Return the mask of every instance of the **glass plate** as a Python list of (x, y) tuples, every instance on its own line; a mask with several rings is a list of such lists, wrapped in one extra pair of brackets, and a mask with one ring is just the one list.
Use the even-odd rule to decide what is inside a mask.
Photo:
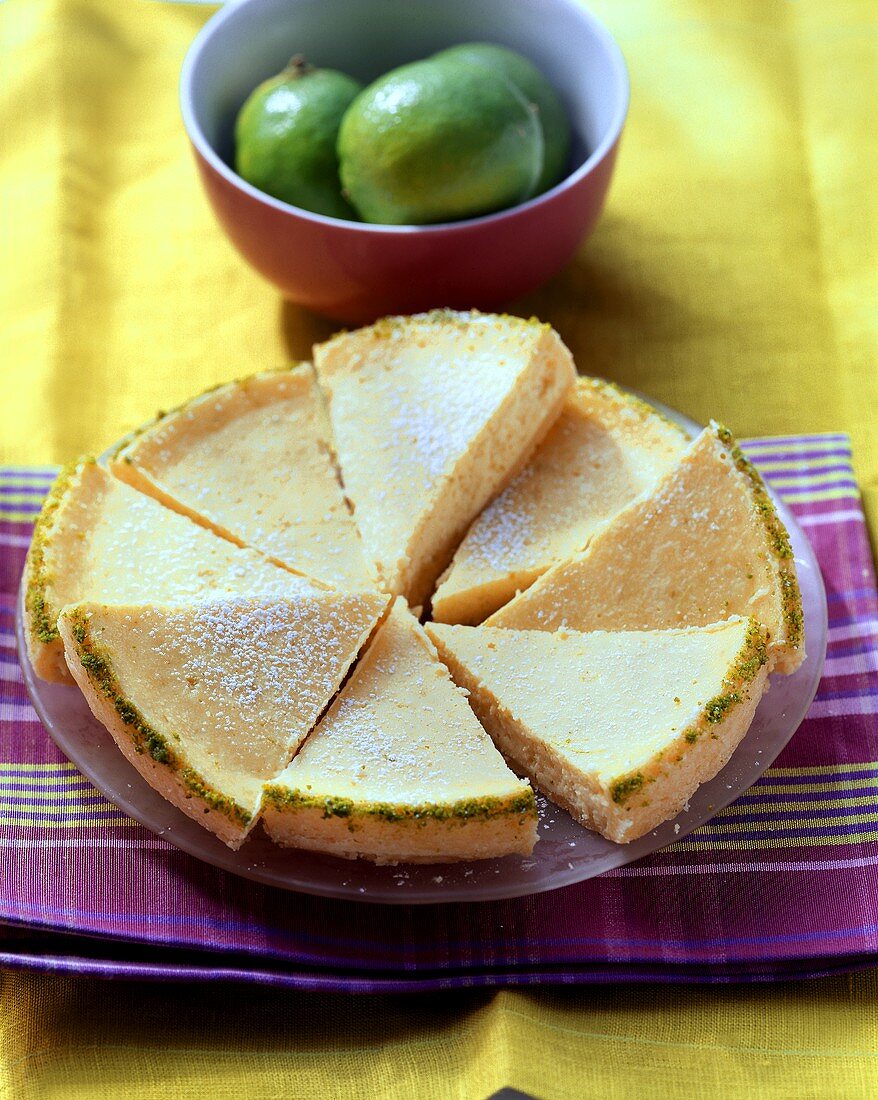
[[(532, 855), (456, 864), (377, 866), (362, 860), (353, 861), (275, 846), (259, 827), (238, 852), (233, 851), (157, 794), (125, 759), (106, 730), (95, 720), (78, 688), (42, 682), (33, 674), (24, 641), (21, 597), (17, 609), (16, 638), (27, 691), (42, 722), (59, 748), (113, 804), (176, 847), (227, 871), (270, 886), (324, 896), (381, 903), (431, 903), (504, 899), (560, 888), (632, 862), (682, 838), (736, 799), (769, 767), (798, 728), (816, 692), (825, 656), (827, 625), (826, 597), (819, 567), (811, 547), (789, 510), (774, 496), (776, 506), (790, 534), (804, 604), (806, 660), (792, 676), (772, 676), (770, 690), (761, 701), (749, 731), (724, 769), (691, 797), (688, 810), (629, 845), (618, 845), (577, 825), (568, 814), (539, 796), (539, 840)], [(693, 435), (700, 429), (683, 415), (650, 401)]]

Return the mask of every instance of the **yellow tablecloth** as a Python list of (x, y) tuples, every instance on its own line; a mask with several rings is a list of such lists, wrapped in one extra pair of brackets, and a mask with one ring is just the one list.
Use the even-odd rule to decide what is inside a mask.
[[(618, 36), (632, 72), (632, 109), (609, 206), (597, 233), (566, 272), (516, 307), (553, 322), (572, 349), (581, 368), (644, 390), (702, 420), (717, 415), (742, 435), (849, 430), (874, 535), (878, 512), (878, 166), (874, 116), (878, 96), (878, 10), (871, 0), (597, 0), (591, 5)], [(176, 105), (177, 76), (185, 48), (209, 12), (202, 7), (116, 0), (10, 0), (0, 6), (0, 242), (0, 407), (3, 416), (1, 463), (47, 463), (101, 448), (150, 414), (216, 381), (304, 356), (333, 326), (279, 300), (238, 258), (216, 228), (198, 187)], [(7, 973), (0, 984), (0, 1091), (13, 1096), (352, 1096), (482, 1097), (507, 1084), (543, 1097), (862, 1096), (878, 1094), (878, 974), (869, 972), (847, 978), (755, 988), (609, 988), (461, 994), (404, 999), (315, 996), (246, 989), (175, 989)]]

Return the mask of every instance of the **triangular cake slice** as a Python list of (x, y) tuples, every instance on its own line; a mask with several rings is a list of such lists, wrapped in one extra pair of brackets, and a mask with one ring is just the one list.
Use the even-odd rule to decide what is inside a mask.
[(376, 584), (336, 474), (325, 410), (309, 364), (292, 369), (261, 374), (214, 389), (193, 399), (140, 432), (113, 458), (110, 468), (116, 476), (239, 545), (252, 546), (280, 564), (312, 576), (335, 587), (354, 590)]
[(457, 683), (468, 690), (471, 705), (502, 752), (550, 798), (586, 826), (619, 843), (629, 842), (677, 814), (700, 784), (717, 774), (747, 731), (766, 682), (765, 630), (753, 620), (738, 617), (711, 626), (652, 632), (546, 632), (429, 624), (427, 629)]
[(62, 472), (56, 481), (37, 520), (27, 560), (25, 587), (26, 635), (30, 659), (38, 676), (49, 681), (71, 682), (57, 628), (58, 616), (64, 605), (87, 601), (122, 603), (185, 603), (197, 598), (243, 595), (259, 597), (317, 593), (320, 585), (275, 566), (254, 551), (238, 548), (115, 479), (91, 458), (83, 458)]
[(377, 566), (385, 590), (406, 596), (411, 607), (424, 602), (473, 518), (522, 466), (557, 417), (576, 377), (570, 354), (550, 326), (513, 317), (440, 311), (412, 317), (386, 319), (371, 327), (339, 335), (314, 349), (315, 369), (329, 400), (329, 409), (343, 481), (366, 547)]
[(67, 606), (58, 620), (68, 664), (93, 713), (105, 725), (126, 757), (156, 791), (235, 849), (242, 843), (259, 814), (263, 784), (285, 766), (326, 707), (386, 607), (387, 598), (377, 593), (335, 594), (271, 600), (234, 600), (183, 607), (84, 605)]
[(436, 621), (477, 624), (530, 585), (553, 564), (583, 549), (598, 528), (644, 491), (650, 489), (677, 461), (690, 442), (683, 430), (637, 398), (598, 378), (580, 377), (561, 414), (527, 466), (475, 519), (432, 598), (432, 616)]
[(802, 603), (789, 538), (760, 477), (727, 430), (713, 423), (694, 441), (677, 466), (650, 493), (632, 503), (595, 535), (585, 550), (546, 572), (535, 584), (485, 621), (486, 625), (539, 630), (657, 629), (711, 623), (734, 614), (754, 617), (768, 629), (771, 668), (788, 674), (804, 660)]
[(281, 844), (381, 862), (442, 862), (531, 852), (536, 838), (536, 814), (533, 790), (511, 772), (474, 716), (462, 692), (455, 687), (420, 624), (399, 598), (346, 685), (287, 770), (267, 786), (263, 822), (270, 836)]

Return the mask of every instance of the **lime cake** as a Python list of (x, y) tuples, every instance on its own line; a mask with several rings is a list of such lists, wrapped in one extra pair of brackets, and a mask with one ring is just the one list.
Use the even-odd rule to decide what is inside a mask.
[(368, 563), (337, 476), (323, 402), (310, 366), (304, 363), (293, 369), (261, 374), (208, 391), (162, 417), (136, 435), (115, 455), (110, 468), (116, 476), (237, 544), (251, 546), (278, 563), (339, 588), (354, 590), (375, 586), (374, 574)]
[(58, 620), (68, 665), (95, 716), (105, 725), (128, 760), (155, 790), (234, 849), (243, 842), (258, 817), (264, 783), (284, 768), (333, 696), (386, 607), (387, 598), (377, 593), (332, 594), (265, 601), (239, 599), (177, 608), (86, 603), (66, 607)]
[(532, 788), (510, 771), (473, 714), (463, 693), (453, 684), (423, 629), (400, 597), (335, 702), (285, 772), (266, 787), (264, 826), (275, 841), (352, 858), (363, 857), (380, 863), (445, 861), (530, 853), (536, 839), (536, 810)]
[(440, 622), (477, 624), (527, 587), (556, 562), (583, 549), (597, 530), (631, 501), (650, 488), (674, 465), (690, 441), (682, 430), (644, 402), (597, 378), (580, 377), (560, 416), (526, 468), (475, 519), (432, 598), (432, 617)]
[(472, 520), (521, 467), (556, 419), (574, 383), (575, 373), (570, 354), (550, 326), (510, 317), (443, 311), (412, 317), (386, 319), (369, 328), (337, 336), (314, 349), (315, 369), (326, 394), (343, 482), (367, 550), (376, 565), (382, 585), (388, 592), (405, 596), (412, 607), (424, 603)]
[(726, 429), (714, 423), (700, 434), (680, 460), (651, 493), (633, 502), (594, 537), (584, 551), (552, 567), (535, 584), (485, 621), (487, 625), (521, 629), (634, 630), (708, 624), (736, 614), (755, 618), (767, 628), (771, 670), (790, 674), (804, 659), (802, 603), (789, 539), (762, 481)]
[(619, 843), (628, 843), (679, 813), (698, 786), (718, 773), (748, 729), (767, 679), (765, 631), (755, 620), (737, 617), (709, 626), (650, 632), (551, 632), (430, 624), (426, 628), (457, 683), (468, 691), (471, 705), (503, 754), (554, 802), (568, 810), (580, 823)]

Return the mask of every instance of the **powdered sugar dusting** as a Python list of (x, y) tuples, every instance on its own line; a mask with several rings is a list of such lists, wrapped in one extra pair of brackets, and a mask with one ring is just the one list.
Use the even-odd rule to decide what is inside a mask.
[(533, 480), (530, 470), (526, 468), (475, 521), (459, 551), (456, 562), (471, 557), (476, 565), (498, 572), (524, 563), (528, 564), (533, 555), (529, 552), (535, 540), (536, 507), (521, 492), (522, 487)]
[(420, 626), (399, 602), (347, 685), (282, 779), (286, 784), (317, 794), (354, 797), (366, 801), (390, 801), (403, 804), (450, 801), (458, 798), (515, 792), (518, 784), (435, 655)]
[[(191, 765), (222, 792), (233, 792), (259, 785), (283, 767), (331, 699), (384, 606), (384, 598), (375, 594), (264, 601), (237, 599), (202, 604), (186, 609), (163, 608), (121, 609), (125, 617), (117, 642), (109, 644), (123, 690), (154, 727), (173, 741)], [(95, 611), (94, 623), (113, 632), (120, 609), (108, 608)]]
[(254, 551), (238, 547), (112, 477), (97, 465), (85, 469), (81, 484), (71, 492), (57, 526), (56, 545), (50, 549), (54, 578), (53, 596), (59, 609), (63, 604), (90, 600), (122, 604), (133, 603), (186, 604), (195, 599), (220, 599), (242, 594), (252, 598), (315, 594), (319, 591), (311, 582), (274, 565)]
[(375, 441), (385, 460), (385, 470), (396, 481), (403, 476), (413, 477), (416, 488), (429, 492), (436, 481), (466, 449), (494, 412), (508, 389), (508, 378), (501, 385), (473, 387), (473, 374), (490, 365), (472, 354), (452, 357), (413, 371), (406, 357), (395, 354), (376, 379), (381, 392), (370, 391), (370, 400), (385, 404), (387, 435)]
[(728, 460), (711, 429), (706, 429), (652, 491), (637, 498), (593, 536), (585, 551), (553, 566), (529, 589), (489, 619), (488, 624), (523, 629), (554, 630), (564, 621), (575, 630), (626, 629), (656, 629), (713, 623), (734, 614), (752, 615), (767, 626), (772, 636), (782, 637), (782, 596), (776, 570), (766, 554), (764, 531), (745, 480)]
[(365, 613), (351, 615), (350, 600), (327, 599), (256, 602), (241, 598), (201, 605), (186, 614), (186, 635), (182, 639), (176, 631), (169, 635), (157, 624), (151, 632), (156, 652), (171, 661), (182, 659), (182, 674), (195, 678), (202, 686), (203, 699), (217, 728), (229, 734), (250, 723), (252, 714), (272, 710), (283, 725), (310, 727), (330, 698), (355, 651), (354, 646), (369, 622)]
[(340, 337), (315, 352), (315, 365), (331, 396), (330, 409), (345, 484), (366, 543), (377, 561), (394, 563), (404, 550), (421, 517), (432, 509), (444, 482), (502, 403), (530, 361), (539, 329), (527, 322), (455, 315), (449, 319), (440, 322), (416, 319)]
[[(545, 569), (552, 562), (582, 549), (595, 531), (644, 490), (651, 487), (672, 466), (685, 446), (685, 436), (669, 437), (664, 421), (656, 414), (630, 407), (626, 399), (597, 385), (592, 379), (581, 379), (562, 414), (529, 464), (474, 522), (458, 551), (448, 579), (450, 590), (516, 571)], [(639, 431), (633, 438), (628, 420), (636, 419)]]

